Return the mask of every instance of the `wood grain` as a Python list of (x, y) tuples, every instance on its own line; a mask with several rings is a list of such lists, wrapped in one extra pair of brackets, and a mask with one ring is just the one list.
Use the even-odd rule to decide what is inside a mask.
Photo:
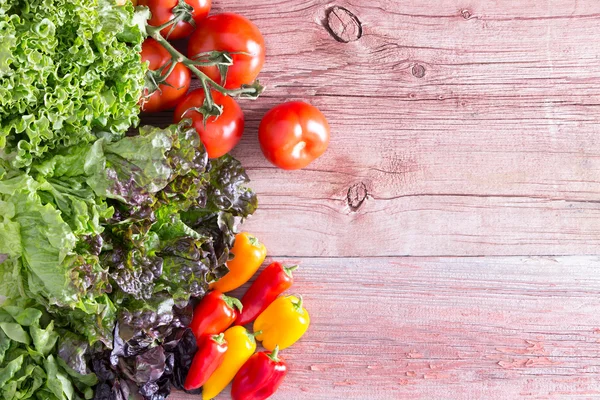
[[(312, 318), (312, 325), (303, 341), (283, 352), (290, 365), (291, 371), (275, 400), (292, 399), (513, 399), (523, 397), (539, 399), (596, 398), (600, 395), (600, 309), (600, 257), (391, 258), (367, 259), (329, 258), (291, 259), (287, 262), (300, 262), (301, 267), (295, 274), (297, 284), (293, 291), (302, 293)], [(180, 400), (195, 398), (178, 393), (173, 399)], [(228, 391), (219, 399), (229, 398)]]
[[(600, 2), (532, 1), (523, 4), (508, 0), (491, 2), (419, 1), (253, 1), (218, 1), (214, 9), (239, 12), (253, 20), (264, 34), (268, 48), (267, 63), (261, 79), (269, 88), (257, 102), (242, 102), (248, 119), (245, 137), (234, 153), (245, 164), (260, 196), (261, 209), (246, 226), (264, 238), (275, 255), (308, 256), (451, 255), (600, 254), (600, 201), (600, 48), (593, 38), (600, 36)], [(324, 157), (303, 171), (290, 173), (276, 170), (261, 156), (256, 137), (258, 122), (268, 108), (287, 99), (304, 99), (316, 105), (329, 117), (333, 132), (331, 147)], [(324, 26), (326, 12), (334, 5), (344, 6), (362, 22), (362, 38), (348, 43), (337, 42)], [(366, 188), (367, 197), (356, 210), (348, 204), (348, 193), (356, 185)], [(164, 114), (153, 119), (161, 121), (171, 118)], [(272, 229), (276, 220), (280, 229)]]
[[(559, 0), (432, 1), (214, 0), (214, 10), (238, 12), (255, 21), (265, 36), (269, 58), (260, 79), (269, 88), (259, 100), (242, 102), (247, 121), (245, 136), (234, 152), (248, 170), (260, 200), (260, 210), (243, 226), (266, 242), (271, 256), (303, 262), (294, 291), (304, 294), (314, 322), (304, 341), (285, 352), (293, 369), (276, 399), (543, 399), (600, 398), (600, 144), (600, 2)], [(326, 155), (303, 171), (285, 172), (270, 166), (261, 155), (256, 136), (259, 120), (269, 108), (285, 100), (307, 100), (325, 112), (332, 128), (332, 143)], [(146, 117), (146, 122), (168, 124), (170, 112)], [(332, 7), (343, 7), (357, 18), (344, 14), (332, 21)], [(175, 400), (195, 398), (176, 393)]]

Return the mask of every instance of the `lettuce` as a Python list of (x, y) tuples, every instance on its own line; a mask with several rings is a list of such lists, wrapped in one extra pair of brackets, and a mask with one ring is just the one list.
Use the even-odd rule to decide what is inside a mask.
[(133, 20), (133, 8), (131, 4), (119, 7), (114, 0), (10, 0), (0, 2), (0, 115), (0, 150), (4, 149), (13, 166), (19, 167), (26, 166), (58, 149), (74, 145), (96, 141), (99, 132), (110, 139), (122, 137), (129, 127), (138, 123), (138, 101), (144, 85), (145, 65), (141, 64), (140, 53), (143, 34)]
[(163, 129), (150, 127), (141, 128), (138, 135), (111, 141), (102, 138), (89, 145), (83, 144), (54, 151), (52, 156), (32, 163), (27, 171), (6, 167), (0, 183), (0, 295), (11, 299), (31, 299), (43, 306), (52, 314), (58, 326), (67, 327), (91, 344), (99, 342), (110, 348), (115, 344), (113, 332), (118, 322), (124, 342), (136, 341), (138, 348), (148, 350), (171, 334), (173, 329), (185, 326), (179, 319), (177, 310), (186, 307), (190, 298), (204, 296), (211, 282), (227, 273), (226, 263), (234, 240), (236, 221), (253, 213), (256, 208), (256, 195), (246, 186), (248, 178), (238, 161), (229, 156), (210, 161), (189, 120)]
[(55, 327), (54, 320), (43, 322), (50, 318), (40, 310), (23, 301), (0, 307), (0, 397), (4, 399), (43, 399), (68, 400), (91, 399), (94, 394), (92, 387), (98, 383), (98, 378), (85, 367), (77, 371), (69, 366), (68, 362), (56, 355), (56, 351), (59, 346), (70, 347), (70, 343), (58, 344), (65, 341), (61, 337), (75, 337), (73, 333)]

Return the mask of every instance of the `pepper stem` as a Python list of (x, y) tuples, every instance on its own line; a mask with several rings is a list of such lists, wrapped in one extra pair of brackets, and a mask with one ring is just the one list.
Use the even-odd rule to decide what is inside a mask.
[(257, 237), (250, 235), (248, 235), (248, 240), (250, 244), (254, 247), (260, 247), (260, 243), (261, 244)]
[(254, 343), (256, 343), (256, 336), (262, 334), (262, 331), (258, 331), (258, 332), (251, 333), (246, 329), (245, 328), (245, 333), (250, 341)]
[(235, 310), (236, 307), (241, 313), (243, 309), (243, 303), (242, 305), (241, 301), (236, 298), (224, 295), (222, 297), (224, 302), (231, 308)]
[(302, 295), (294, 295), (294, 297), (298, 298), (298, 301), (292, 301), (292, 303), (297, 311), (301, 311), (303, 306), (303, 299)]
[(221, 345), (225, 343), (224, 334), (224, 333), (219, 334), (221, 335), (214, 335), (212, 336), (212, 340), (218, 344)]
[(299, 265), (292, 265), (294, 266), (284, 267), (284, 272), (290, 277), (292, 277), (292, 272), (298, 269), (299, 267)]
[(278, 357), (279, 350), (279, 346), (277, 345), (273, 351), (269, 354), (267, 356), (273, 361), (277, 363), (281, 360)]

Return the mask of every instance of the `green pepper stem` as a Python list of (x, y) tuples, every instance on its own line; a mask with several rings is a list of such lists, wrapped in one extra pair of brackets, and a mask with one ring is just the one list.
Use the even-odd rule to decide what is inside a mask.
[(292, 277), (292, 272), (298, 269), (299, 267), (299, 265), (295, 265), (288, 267), (284, 267), (284, 272), (290, 277)]
[(260, 247), (261, 244), (257, 237), (250, 235), (248, 235), (248, 240), (253, 247)]
[(221, 335), (214, 335), (212, 336), (212, 340), (218, 344), (221, 345), (225, 343), (224, 334), (224, 333), (219, 334)]
[(229, 307), (233, 309), (237, 308), (239, 310), (238, 311), (242, 312), (243, 308), (243, 303), (242, 305), (241, 301), (236, 298), (224, 295), (222, 295), (223, 300)]
[(292, 303), (297, 311), (301, 311), (303, 306), (303, 299), (302, 295), (295, 295), (293, 296), (298, 298), (298, 302), (292, 301)]
[(279, 350), (279, 346), (277, 345), (273, 351), (269, 354), (267, 356), (273, 361), (277, 363), (280, 361), (278, 357)]

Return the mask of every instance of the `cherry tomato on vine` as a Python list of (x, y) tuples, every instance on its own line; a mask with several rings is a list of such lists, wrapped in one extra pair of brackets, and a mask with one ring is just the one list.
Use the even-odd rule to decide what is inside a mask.
[(223, 113), (218, 117), (209, 117), (205, 126), (202, 114), (193, 110), (187, 111), (191, 108), (201, 107), (204, 103), (205, 99), (205, 94), (203, 89), (196, 89), (188, 94), (178, 105), (175, 111), (175, 124), (185, 118), (192, 118), (193, 125), (206, 148), (209, 158), (217, 158), (227, 153), (236, 146), (242, 136), (244, 128), (244, 115), (238, 103), (232, 98), (215, 91), (211, 92), (215, 104), (223, 107)]
[(315, 106), (299, 101), (294, 101), (281, 104), (270, 110), (263, 118), (259, 127), (259, 139), (262, 151), (266, 158), (277, 167), (288, 170), (302, 169), (325, 152), (329, 144), (330, 130), (328, 123), (325, 117)]
[[(149, 112), (155, 112), (170, 109), (175, 107), (180, 99), (184, 96), (189, 88), (191, 80), (191, 74), (188, 68), (179, 62), (167, 78), (165, 82), (169, 84), (159, 84), (159, 90), (155, 91), (149, 98), (143, 99), (141, 103), (142, 111)], [(170, 64), (171, 60), (171, 56), (167, 50), (159, 43), (151, 38), (149, 38), (144, 41), (141, 54), (142, 62), (149, 62), (149, 70), (157, 70), (166, 64)], [(144, 96), (148, 94), (146, 88)], [(166, 67), (164, 73), (168, 72)]]
[[(139, 0), (137, 4), (146, 6), (150, 9), (151, 17), (148, 23), (152, 26), (159, 26), (164, 24), (174, 18), (173, 10), (178, 4), (180, 0)], [(173, 27), (168, 27), (161, 30), (162, 36), (170, 40), (181, 39), (187, 37), (194, 31), (194, 27), (189, 23), (184, 21), (180, 21)], [(211, 0), (184, 0), (192, 9), (192, 17), (196, 24), (197, 24), (207, 17), (211, 7)]]
[[(250, 84), (255, 80), (264, 64), (265, 58), (265, 44), (261, 33), (253, 23), (244, 17), (233, 13), (224, 13), (211, 16), (202, 21), (192, 35), (188, 47), (188, 57), (192, 59), (199, 54), (213, 51), (236, 52), (242, 52), (247, 54), (231, 54), (234, 63), (229, 67), (224, 87), (230, 89), (237, 88), (244, 84)], [(222, 83), (220, 72), (216, 66), (199, 68), (216, 83)]]

